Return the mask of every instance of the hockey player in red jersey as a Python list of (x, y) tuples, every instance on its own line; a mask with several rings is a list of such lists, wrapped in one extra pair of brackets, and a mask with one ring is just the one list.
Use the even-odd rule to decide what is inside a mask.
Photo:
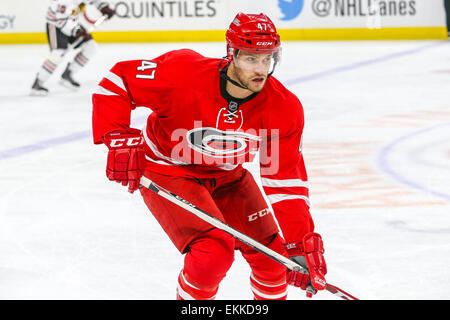
[[(185, 49), (172, 51), (153, 59), (118, 62), (101, 81), (97, 90), (93, 95), (93, 139), (96, 144), (104, 143), (109, 148), (106, 172), (108, 178), (127, 186), (130, 192), (138, 191), (140, 177), (144, 175), (160, 186), (172, 192), (270, 248), (296, 261), (307, 269), (309, 273), (292, 272), (271, 259), (147, 189), (140, 187), (140, 192), (145, 203), (179, 251), (185, 255), (183, 267), (178, 276), (177, 299), (214, 299), (222, 280), (233, 262), (235, 249), (239, 250), (251, 267), (250, 284), (255, 299), (286, 299), (288, 283), (306, 291), (309, 297), (326, 286), (325, 276), (327, 272), (321, 236), (314, 231), (314, 224), (309, 211), (307, 175), (301, 150), (302, 134), (304, 123), (303, 109), (299, 99), (272, 76), (281, 54), (280, 39), (273, 23), (266, 15), (238, 13), (226, 33), (227, 55), (224, 59), (207, 58), (191, 50)], [(262, 185), (274, 211), (272, 215), (252, 174), (242, 167), (243, 163), (253, 160), (259, 151)], [(146, 107), (152, 110), (143, 131), (130, 127), (130, 114), (137, 107)]]
[(60, 84), (74, 90), (78, 89), (80, 85), (72, 76), (86, 65), (95, 53), (97, 49), (97, 45), (88, 31), (84, 28), (80, 22), (80, 16), (83, 12), (85, 19), (92, 23), (86, 15), (84, 8), (86, 4), (93, 5), (104, 15), (109, 19), (115, 14), (114, 10), (110, 8), (108, 4), (99, 0), (49, 0), (49, 4), (46, 17), (47, 25), (46, 23), (47, 36), (49, 43), (50, 53), (44, 61), (36, 76), (31, 89), (31, 95), (48, 95), (48, 90), (45, 86), (45, 82), (49, 79), (69, 51), (71, 45), (77, 42), (73, 48), (79, 50), (72, 61), (68, 63), (61, 76)]

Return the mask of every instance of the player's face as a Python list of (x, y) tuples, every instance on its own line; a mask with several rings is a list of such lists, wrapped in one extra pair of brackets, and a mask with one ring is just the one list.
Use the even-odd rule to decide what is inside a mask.
[(269, 71), (273, 65), (273, 61), (272, 54), (256, 54), (243, 51), (240, 51), (234, 59), (235, 69), (235, 76), (239, 82), (253, 92), (258, 92), (262, 90), (267, 79)]

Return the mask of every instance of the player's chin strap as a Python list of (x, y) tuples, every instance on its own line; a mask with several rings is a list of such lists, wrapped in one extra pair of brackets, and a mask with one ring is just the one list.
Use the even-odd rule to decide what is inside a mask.
[[(219, 64), (218, 69), (220, 73), (220, 77), (230, 82), (234, 85), (246, 90), (249, 90), (249, 88), (236, 81), (232, 79), (227, 75), (227, 71), (228, 67), (231, 62), (228, 58), (228, 57), (224, 56)], [(267, 79), (272, 75), (275, 69), (277, 63), (276, 61), (273, 67), (273, 70), (268, 74)], [(228, 62), (222, 67), (224, 61)]]
[[(219, 64), (218, 69), (220, 73), (220, 77), (230, 82), (234, 85), (246, 90), (250, 90), (247, 87), (232, 79), (227, 75), (227, 70), (230, 63), (230, 61), (227, 57), (223, 57), (220, 63)], [(225, 60), (227, 62), (223, 68), (222, 65)]]
[[(283, 265), (287, 268), (294, 271), (300, 271), (304, 273), (309, 273), (306, 269), (299, 264), (291, 260), (277, 252), (258, 242), (252, 238), (228, 225), (224, 222), (199, 208), (193, 204), (173, 193), (159, 186), (149, 179), (144, 176), (142, 176), (140, 180), (140, 185), (154, 192), (169, 201), (193, 214), (204, 221), (208, 222), (213, 226), (225, 232), (279, 263)], [(326, 290), (345, 300), (358, 300), (358, 299), (335, 286), (327, 283)]]

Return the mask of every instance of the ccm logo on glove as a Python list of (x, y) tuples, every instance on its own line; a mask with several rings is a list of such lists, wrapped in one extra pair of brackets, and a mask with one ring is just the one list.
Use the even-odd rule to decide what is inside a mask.
[(141, 145), (144, 143), (143, 137), (132, 137), (130, 138), (125, 138), (115, 139), (111, 139), (110, 145), (108, 145), (112, 148), (127, 146), (129, 147)]

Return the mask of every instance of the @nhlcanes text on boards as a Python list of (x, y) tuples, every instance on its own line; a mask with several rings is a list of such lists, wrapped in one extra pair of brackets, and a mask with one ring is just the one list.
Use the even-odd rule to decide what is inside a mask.
[(332, 0), (314, 0), (312, 3), (312, 10), (315, 15), (321, 17), (327, 17), (331, 16), (338, 17), (377, 16), (375, 15), (384, 16), (415, 16), (418, 10), (416, 0)]

